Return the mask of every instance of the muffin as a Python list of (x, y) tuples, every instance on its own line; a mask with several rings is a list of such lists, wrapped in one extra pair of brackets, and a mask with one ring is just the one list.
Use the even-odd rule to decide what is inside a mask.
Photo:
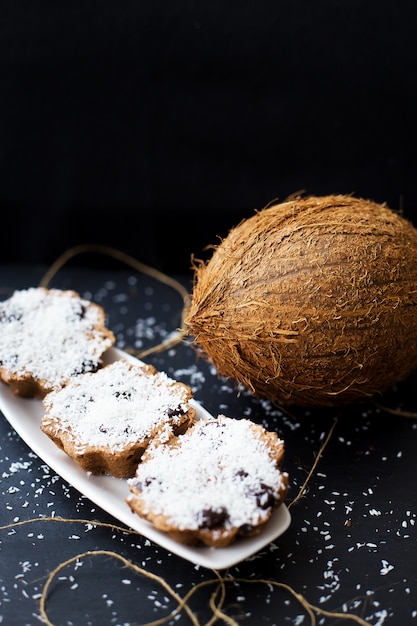
[(281, 469), (284, 451), (284, 443), (275, 432), (270, 432), (247, 419), (234, 419), (221, 415), (216, 418), (197, 421), (185, 434), (172, 438), (166, 442), (154, 442), (145, 453), (134, 477), (128, 481), (130, 492), (127, 502), (131, 510), (177, 540), (188, 544), (225, 547), (238, 538), (257, 535), (269, 520), (274, 509), (284, 501), (288, 488), (288, 474)]
[(133, 363), (120, 359), (94, 373), (86, 373), (69, 382), (63, 389), (48, 393), (43, 400), (45, 414), (41, 421), (41, 429), (51, 440), (86, 471), (96, 475), (107, 474), (121, 478), (132, 477), (143, 453), (154, 438), (164, 441), (174, 435), (182, 433), (194, 422), (196, 411), (189, 403), (192, 397), (192, 390), (186, 385), (170, 378), (163, 372), (158, 372), (153, 366)]
[(15, 292), (9, 299), (0, 303), (0, 380), (9, 385), (16, 396), (42, 398), (51, 391), (62, 388), (71, 378), (85, 372), (97, 371), (102, 365), (101, 358), (104, 352), (115, 343), (114, 333), (105, 326), (105, 313), (102, 307), (80, 297), (76, 292), (68, 290), (48, 289), (40, 287)]

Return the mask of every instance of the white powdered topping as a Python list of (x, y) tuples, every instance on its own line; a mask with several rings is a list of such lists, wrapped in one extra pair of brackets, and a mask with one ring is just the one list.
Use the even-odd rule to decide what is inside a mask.
[(131, 364), (124, 360), (119, 360), (94, 373), (86, 373), (74, 379), (61, 390), (49, 393), (44, 400), (44, 407), (47, 412), (42, 421), (47, 425), (53, 424), (57, 431), (68, 431), (80, 451), (87, 446), (101, 447), (116, 452), (124, 449), (128, 444), (140, 442), (152, 435), (157, 427), (160, 434), (167, 436), (172, 433), (171, 426), (177, 424), (180, 419), (178, 412), (185, 413), (188, 408), (186, 404), (187, 391), (183, 386), (178, 385), (163, 372), (152, 374), (146, 373), (141, 366)]
[(251, 422), (218, 416), (220, 418), (198, 422), (191, 431), (179, 437), (180, 446), (163, 445), (151, 448), (152, 454), (138, 467), (136, 477), (129, 480), (129, 484), (141, 492), (139, 498), (145, 502), (146, 511), (161, 514), (174, 526), (182, 530), (187, 529), (210, 528), (210, 521), (220, 521), (225, 528), (240, 527), (247, 524), (256, 525), (267, 517), (282, 482), (283, 476), (268, 452), (267, 444), (251, 429)]
[(84, 368), (93, 370), (105, 350), (112, 345), (111, 339), (100, 332), (96, 332), (94, 327), (101, 322), (99, 309), (86, 300), (71, 296), (71, 292), (67, 292), (53, 289), (32, 288), (15, 292), (12, 297), (0, 304), (0, 364), (10, 373), (20, 376), (30, 375), (35, 379), (46, 381), (51, 388), (59, 388), (69, 377), (79, 373)]

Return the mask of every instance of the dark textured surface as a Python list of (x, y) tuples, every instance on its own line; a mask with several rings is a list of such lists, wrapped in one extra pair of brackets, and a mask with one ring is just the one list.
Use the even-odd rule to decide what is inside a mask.
[[(292, 409), (291, 414), (282, 412), (268, 401), (257, 400), (217, 376), (214, 370), (197, 358), (189, 342), (146, 358), (150, 363), (192, 386), (196, 398), (213, 414), (222, 413), (234, 417), (248, 417), (278, 432), (286, 442), (285, 467), (290, 475), (289, 505), (298, 495), (336, 419), (336, 425), (302, 496), (291, 508), (292, 526), (275, 543), (221, 575), (228, 577), (223, 611), (240, 625), (299, 625), (310, 623), (305, 610), (289, 592), (277, 585), (288, 585), (318, 609), (356, 614), (373, 626), (394, 626), (416, 622), (417, 583), (414, 562), (417, 534), (417, 499), (415, 491), (417, 419), (391, 415), (371, 403), (351, 407), (342, 411)], [(12, 626), (39, 625), (39, 600), (49, 573), (62, 562), (88, 551), (102, 550), (114, 552), (143, 568), (148, 574), (161, 576), (182, 598), (199, 582), (213, 581), (195, 592), (189, 603), (203, 625), (213, 616), (209, 602), (218, 582), (215, 573), (182, 560), (140, 536), (110, 526), (118, 523), (59, 477), (25, 445), (0, 414), (0, 486), (2, 506), (0, 510), (0, 622)], [(52, 583), (47, 603), (48, 615), (54, 626), (139, 625), (165, 616), (178, 605), (159, 583), (132, 571), (107, 554), (82, 557), (61, 570)], [(157, 344), (180, 325), (181, 299), (174, 290), (132, 270), (64, 268), (52, 280), (51, 287), (71, 288), (103, 305), (120, 348), (143, 348)], [(7, 297), (14, 288), (36, 287), (46, 268), (0, 266), (1, 298)], [(385, 406), (410, 411), (415, 407), (415, 377), (410, 379), (378, 401)], [(355, 623), (317, 614), (317, 624), (327, 626)], [(72, 523), (42, 520), (52, 516), (78, 520)], [(184, 610), (179, 619), (167, 623), (191, 624)], [(37, 520), (26, 525), (3, 526), (30, 519)], [(189, 277), (182, 276), (184, 284), (189, 285)]]

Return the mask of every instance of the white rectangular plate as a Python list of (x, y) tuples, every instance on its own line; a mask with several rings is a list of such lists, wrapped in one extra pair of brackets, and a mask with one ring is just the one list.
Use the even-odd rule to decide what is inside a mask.
[[(43, 408), (41, 400), (19, 398), (14, 396), (6, 384), (0, 382), (0, 409), (10, 424), (31, 449), (65, 480), (93, 502), (118, 520), (167, 550), (195, 564), (212, 569), (224, 569), (232, 566), (253, 555), (279, 537), (289, 527), (291, 517), (286, 506), (282, 505), (275, 510), (271, 518), (259, 535), (251, 538), (240, 539), (226, 548), (195, 547), (181, 544), (155, 528), (147, 521), (132, 513), (125, 500), (129, 493), (127, 481), (109, 476), (94, 476), (84, 471), (69, 457), (54, 444), (40, 429), (40, 423), (43, 416)], [(138, 362), (135, 358), (120, 350), (111, 348), (106, 355), (106, 363), (123, 358)], [(213, 417), (194, 399), (191, 404), (196, 408), (198, 419)]]

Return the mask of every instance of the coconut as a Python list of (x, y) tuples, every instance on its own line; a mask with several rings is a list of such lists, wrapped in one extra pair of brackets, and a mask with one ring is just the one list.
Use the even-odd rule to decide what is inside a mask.
[(269, 398), (280, 405), (334, 406), (370, 398), (383, 392), (408, 375), (417, 365), (417, 231), (409, 221), (385, 205), (347, 195), (296, 198), (262, 209), (233, 228), (214, 250), (209, 261), (193, 261), (194, 280), (190, 306), (184, 320), (197, 352), (214, 365), (219, 375), (231, 379), (244, 386), (255, 396)]

